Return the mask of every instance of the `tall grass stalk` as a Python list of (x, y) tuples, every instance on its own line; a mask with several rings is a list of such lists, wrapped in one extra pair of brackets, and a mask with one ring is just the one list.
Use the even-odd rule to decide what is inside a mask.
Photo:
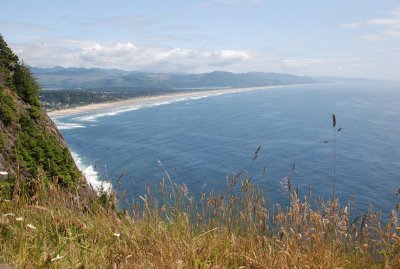
[(336, 118), (335, 114), (332, 115), (333, 129), (334, 134), (333, 141), (333, 201), (337, 200), (336, 199), (336, 139), (337, 135), (336, 126)]
[(337, 135), (342, 129), (341, 127), (337, 129), (336, 126), (336, 118), (335, 114), (332, 115), (333, 133), (334, 131), (333, 140), (333, 201), (336, 201), (336, 145)]

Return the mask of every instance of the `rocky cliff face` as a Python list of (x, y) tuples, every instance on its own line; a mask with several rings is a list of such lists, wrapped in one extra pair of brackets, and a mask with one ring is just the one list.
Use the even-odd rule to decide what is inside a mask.
[(29, 70), (18, 58), (7, 45), (0, 34), (0, 173), (0, 193), (12, 189), (17, 179), (25, 183), (28, 188), (31, 182), (38, 178), (57, 182), (62, 185), (73, 187), (82, 182), (83, 177), (77, 168), (62, 136), (53, 122), (41, 109), (37, 95), (39, 87)]

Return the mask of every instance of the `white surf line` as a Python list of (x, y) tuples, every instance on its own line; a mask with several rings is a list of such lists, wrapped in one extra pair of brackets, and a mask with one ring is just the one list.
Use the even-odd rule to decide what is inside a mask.
[(112, 190), (112, 184), (109, 182), (99, 180), (99, 176), (97, 170), (96, 172), (94, 168), (92, 165), (85, 167), (80, 156), (76, 153), (71, 151), (71, 154), (78, 168), (83, 174), (85, 178), (87, 183), (91, 186), (96, 193), (99, 194), (105, 193), (110, 194)]
[(109, 111), (111, 114), (113, 109), (126, 109), (133, 108), (130, 110), (136, 110), (135, 106), (151, 107), (159, 105), (168, 104), (175, 102), (199, 99), (226, 94), (233, 93), (247, 92), (252, 91), (273, 89), (281, 87), (295, 86), (305, 84), (293, 84), (289, 85), (277, 85), (257, 87), (236, 88), (230, 89), (217, 90), (197, 91), (174, 93), (163, 95), (147, 97), (139, 97), (120, 101), (104, 103), (93, 104), (81, 106), (74, 108), (63, 109), (49, 112), (47, 113), (51, 118), (56, 119), (65, 116), (77, 115), (91, 112), (102, 111)]

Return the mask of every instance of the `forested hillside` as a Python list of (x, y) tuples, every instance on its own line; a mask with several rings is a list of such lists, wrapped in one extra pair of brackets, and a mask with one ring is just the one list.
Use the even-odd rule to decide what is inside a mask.
[(75, 186), (82, 178), (81, 174), (77, 168), (61, 135), (52, 121), (42, 110), (38, 98), (39, 87), (27, 66), (11, 50), (0, 34), (0, 160), (0, 171), (2, 171), (2, 179), (0, 183), (0, 191), (4, 193), (10, 193), (23, 187), (30, 189), (34, 180), (39, 177), (59, 183), (66, 186)]
[(144, 90), (150, 91), (155, 90), (170, 90), (201, 89), (249, 87), (311, 83), (317, 82), (313, 78), (287, 74), (258, 72), (236, 73), (217, 71), (206, 73), (195, 74), (181, 73), (177, 74), (169, 73), (130, 72), (121, 70), (92, 68), (93, 69), (77, 68), (65, 68), (61, 67), (47, 68), (42, 68), (32, 67), (32, 70), (42, 87), (48, 89), (72, 89), (101, 90), (106, 91), (119, 89)]

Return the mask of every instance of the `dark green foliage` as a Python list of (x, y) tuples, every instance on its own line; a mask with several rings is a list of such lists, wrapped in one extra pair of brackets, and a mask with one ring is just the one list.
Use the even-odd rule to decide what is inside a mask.
[(41, 174), (40, 171), (44, 172), (46, 177), (50, 179), (57, 176), (59, 182), (70, 186), (74, 185), (79, 178), (79, 174), (74, 167), (74, 163), (72, 158), (69, 154), (67, 148), (63, 148), (56, 139), (45, 130), (41, 130), (29, 116), (23, 115), (20, 119), (20, 123), (22, 128), (19, 139), (20, 139), (20, 148), (19, 157), (20, 161), (27, 166), (29, 172), (32, 176), (34, 178)]
[(28, 109), (28, 111), (30, 116), (35, 119), (39, 119), (40, 118), (42, 114), (41, 115), (41, 110), (39, 106), (33, 106)]
[(0, 119), (6, 126), (10, 124), (15, 120), (15, 114), (16, 110), (15, 103), (12, 97), (4, 92), (4, 91), (0, 85)]
[(11, 88), (13, 87), (12, 75), (14, 71), (14, 69), (17, 64), (19, 60), (18, 58), (8, 46), (0, 33), (0, 83), (2, 79), (4, 81), (5, 81), (7, 85)]
[(18, 58), (8, 46), (4, 39), (3, 38), (1, 34), (0, 37), (0, 56), (1, 54), (0, 61), (0, 65), (3, 67), (10, 68), (12, 64), (18, 62), (19, 59)]
[(30, 70), (22, 63), (16, 66), (13, 77), (14, 81), (14, 85), (18, 94), (24, 101), (33, 106), (39, 106), (38, 97), (37, 99), (37, 94), (39, 90), (39, 87), (37, 83), (31, 74)]
[(37, 97), (37, 94), (39, 90), (39, 87), (36, 81), (32, 75), (28, 67), (22, 62), (18, 58), (12, 51), (8, 46), (0, 34), (0, 76), (1, 80), (5, 81), (7, 86), (13, 90), (15, 90), (22, 100), (23, 100), (32, 106), (39, 106), (39, 101)]
[(11, 124), (12, 121), (13, 123), (14, 117), (13, 112), (8, 106), (4, 104), (0, 104), (0, 118), (3, 123), (7, 126), (7, 125)]
[(2, 151), (6, 143), (6, 139), (7, 139), (5, 135), (2, 133), (0, 133), (0, 151)]
[(15, 181), (14, 178), (10, 177), (0, 180), (0, 196), (4, 198), (5, 199), (11, 199), (11, 197), (12, 191), (15, 185)]

